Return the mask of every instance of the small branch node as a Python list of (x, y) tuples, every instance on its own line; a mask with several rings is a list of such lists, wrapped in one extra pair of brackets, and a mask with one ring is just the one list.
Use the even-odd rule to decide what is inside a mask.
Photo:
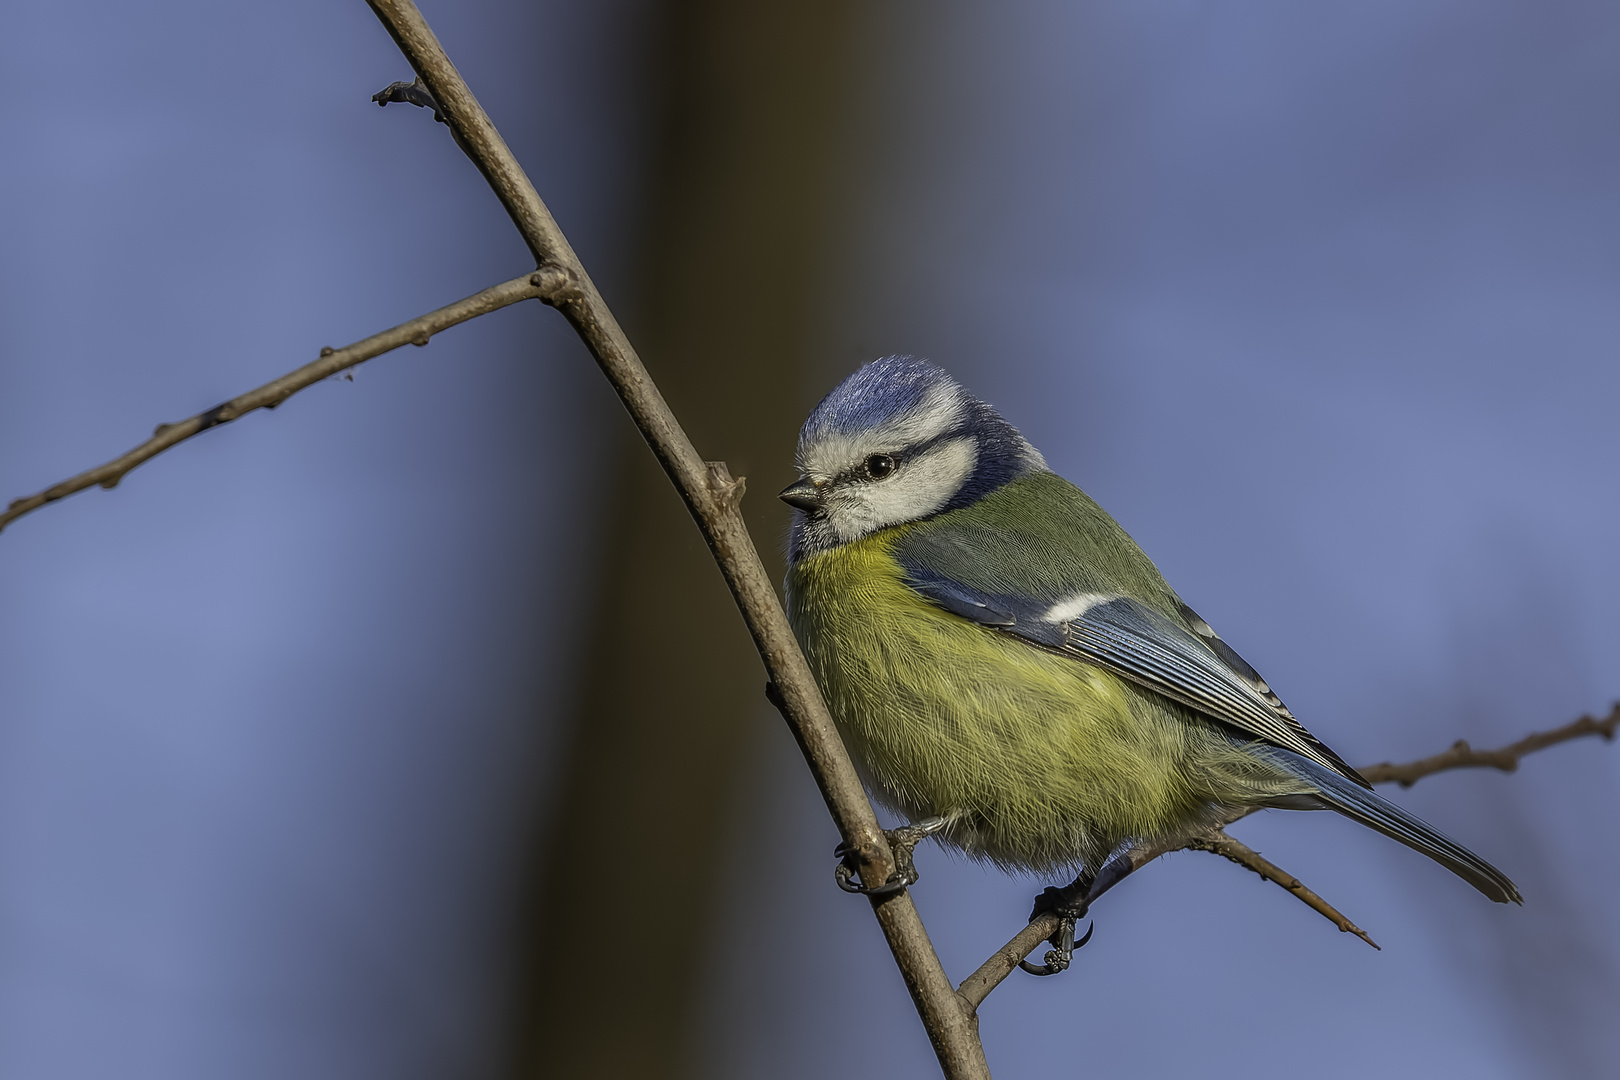
[(153, 438), (160, 437), (176, 425), (169, 423), (160, 423), (153, 429)]
[(384, 107), (391, 102), (406, 103), (429, 109), (433, 112), (435, 120), (444, 124), (445, 118), (437, 100), (418, 76), (412, 83), (396, 81), (372, 96), (371, 100)]
[(424, 331), (411, 339), (411, 344), (418, 347), (423, 347), (429, 344), (432, 335)]
[(746, 477), (732, 478), (726, 462), (706, 462), (710, 489), (722, 509), (729, 512), (737, 511), (745, 491)]
[(546, 264), (539, 267), (529, 278), (530, 285), (539, 290), (541, 300), (549, 306), (557, 307), (581, 299), (582, 294), (575, 276), (568, 268), (553, 264)]
[(330, 346), (323, 346), (319, 352), (319, 357), (328, 357), (334, 354), (336, 350)]

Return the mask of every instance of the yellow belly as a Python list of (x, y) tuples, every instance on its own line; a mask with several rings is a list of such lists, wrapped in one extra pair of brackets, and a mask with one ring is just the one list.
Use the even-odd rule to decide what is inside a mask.
[(1094, 867), (1122, 842), (1175, 832), (1199, 816), (1210, 801), (1207, 758), (1235, 756), (1227, 740), (1171, 704), (1128, 685), (1104, 669), (1041, 650), (1008, 634), (976, 625), (927, 601), (905, 585), (889, 550), (905, 526), (803, 560), (789, 573), (789, 615), (847, 745), (879, 799), (912, 819), (936, 815), (952, 820), (946, 835), (969, 852), (1011, 868), (1039, 869), (1086, 864)]

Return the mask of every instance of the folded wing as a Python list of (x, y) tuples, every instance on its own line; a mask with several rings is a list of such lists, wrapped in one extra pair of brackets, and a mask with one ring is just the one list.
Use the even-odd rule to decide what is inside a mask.
[(1037, 646), (1095, 664), (1255, 738), (1303, 756), (1362, 787), (1371, 788), (1365, 779), (1301, 725), (1253, 669), (1187, 608), (1181, 622), (1132, 598), (1098, 593), (1078, 593), (1051, 604), (1010, 595), (987, 593), (902, 558), (909, 585), (945, 609), (997, 631), (1013, 634)]

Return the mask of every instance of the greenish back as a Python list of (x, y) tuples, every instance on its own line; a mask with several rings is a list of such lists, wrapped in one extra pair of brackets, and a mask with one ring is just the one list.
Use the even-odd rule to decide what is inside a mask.
[(1079, 488), (1051, 472), (1039, 472), (1011, 482), (972, 505), (908, 526), (895, 543), (895, 554), (904, 561), (919, 563), (985, 593), (1022, 596), (1050, 604), (1081, 592), (1127, 595), (1181, 622), (1174, 593), (1148, 557), (1113, 518)]

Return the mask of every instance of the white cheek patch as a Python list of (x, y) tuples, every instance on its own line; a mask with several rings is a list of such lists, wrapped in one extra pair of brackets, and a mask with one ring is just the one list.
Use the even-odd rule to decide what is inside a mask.
[(1094, 607), (1115, 600), (1118, 596), (1096, 593), (1078, 593), (1060, 601), (1054, 605), (1042, 616), (1042, 620), (1049, 623), (1058, 624), (1070, 622), (1079, 618)]
[(850, 484), (833, 493), (827, 509), (828, 522), (842, 542), (850, 542), (877, 530), (928, 516), (945, 506), (961, 489), (974, 470), (977, 456), (974, 442), (966, 437), (942, 442), (929, 451), (903, 463), (892, 475), (880, 481)]
[(845, 472), (875, 453), (896, 453), (908, 447), (925, 444), (959, 425), (964, 418), (965, 408), (960, 390), (954, 386), (940, 386), (931, 391), (923, 401), (900, 417), (892, 419), (869, 430), (853, 434), (830, 433), (822, 436), (812, 444), (799, 446), (798, 464), (802, 476), (830, 479)]

